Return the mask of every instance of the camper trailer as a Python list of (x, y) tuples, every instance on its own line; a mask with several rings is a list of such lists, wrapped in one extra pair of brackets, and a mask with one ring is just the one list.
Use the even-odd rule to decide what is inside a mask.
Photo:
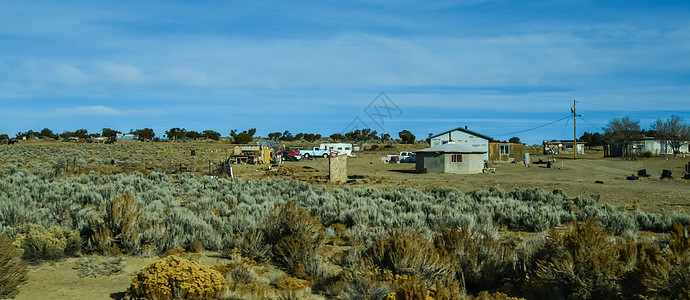
[(353, 145), (349, 143), (325, 143), (320, 145), (320, 149), (325, 150), (337, 151), (341, 154), (347, 154), (348, 156), (352, 156)]

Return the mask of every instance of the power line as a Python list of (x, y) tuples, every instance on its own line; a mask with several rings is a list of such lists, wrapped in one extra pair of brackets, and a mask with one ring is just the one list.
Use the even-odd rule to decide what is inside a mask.
[(568, 115), (562, 118), (545, 124), (531, 128), (523, 130), (512, 132), (505, 133), (501, 134), (495, 134), (495, 136), (503, 136), (516, 134), (530, 131), (538, 129), (546, 126), (551, 125), (558, 122), (571, 117), (571, 115)]
[(566, 121), (565, 125), (559, 138), (562, 139), (563, 137), (563, 135), (569, 123), (569, 119), (570, 121), (569, 117)]
[(601, 129), (605, 131), (606, 129), (606, 127), (599, 125), (595, 123), (591, 122), (586, 119), (581, 115), (580, 114), (580, 118), (593, 127), (598, 128), (596, 129)]

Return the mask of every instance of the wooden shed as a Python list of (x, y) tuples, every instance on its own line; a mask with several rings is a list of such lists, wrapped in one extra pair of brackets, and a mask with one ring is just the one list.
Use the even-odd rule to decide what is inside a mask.
[(416, 171), (419, 173), (444, 173), (467, 174), (473, 174), (482, 173), (485, 165), (484, 158), (487, 152), (475, 148), (470, 145), (463, 144), (447, 143), (416, 151)]
[(525, 144), (521, 143), (516, 143), (498, 142), (491, 141), (489, 144), (489, 157), (490, 161), (495, 162), (519, 162), (524, 161)]

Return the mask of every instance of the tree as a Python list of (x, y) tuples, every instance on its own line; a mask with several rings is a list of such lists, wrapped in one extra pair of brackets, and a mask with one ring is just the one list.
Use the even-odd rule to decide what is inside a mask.
[(510, 143), (521, 143), (520, 138), (518, 137), (512, 137), (507, 141)]
[(680, 148), (690, 139), (690, 127), (681, 116), (673, 115), (665, 121), (657, 120), (652, 124), (650, 129), (653, 131), (656, 138), (662, 141), (666, 141), (673, 150), (674, 156), (680, 152)]
[(278, 132), (268, 133), (268, 138), (272, 140), (278, 140), (282, 137), (282, 133)]
[(398, 134), (403, 144), (414, 144), (416, 138), (411, 132), (407, 130), (404, 130), (398, 133)]
[(295, 137), (287, 130), (283, 132), (280, 138), (281, 141), (294, 141), (295, 139)]
[(113, 140), (116, 138), (117, 134), (122, 132), (118, 131), (108, 128), (103, 128), (102, 131), (102, 136)]
[(164, 133), (166, 134), (166, 135), (169, 140), (173, 140), (184, 139), (184, 138), (186, 135), (186, 130), (183, 128), (172, 128)]
[(185, 134), (185, 136), (187, 139), (196, 140), (200, 139), (202, 136), (202, 134), (198, 132), (189, 130)]
[(39, 137), (42, 139), (50, 138), (51, 139), (58, 139), (58, 135), (53, 133), (53, 131), (47, 128), (45, 128), (40, 132)]
[(88, 136), (88, 131), (85, 129), (79, 129), (74, 132), (75, 136), (82, 139), (86, 139)]
[(243, 131), (237, 134), (237, 130), (233, 129), (230, 134), (230, 135), (233, 139), (233, 143), (236, 144), (248, 144), (252, 142), (253, 142), (253, 137), (256, 132), (256, 128), (251, 128), (251, 129)]
[(67, 140), (71, 138), (76, 136), (75, 133), (76, 132), (66, 131), (60, 134), (59, 133), (59, 138), (63, 140)]
[(378, 135), (377, 131), (372, 131), (372, 130), (368, 128), (363, 128), (365, 129), (358, 129), (344, 134), (344, 139), (351, 142), (364, 142), (372, 140), (376, 140), (378, 139)]
[(214, 140), (219, 140), (221, 136), (221, 134), (215, 131), (211, 130), (204, 130), (202, 134), (204, 138)]
[(132, 133), (138, 136), (141, 141), (149, 140), (149, 141), (153, 139), (155, 136), (155, 132), (150, 128), (146, 128), (142, 129), (138, 129), (133, 131)]
[(316, 141), (317, 140), (321, 139), (321, 135), (320, 134), (316, 134), (306, 133), (304, 135), (303, 133), (303, 138), (308, 142), (312, 143)]
[(598, 146), (604, 146), (605, 142), (604, 135), (603, 135), (599, 133), (593, 133), (585, 132), (578, 140), (583, 142), (587, 145), (586, 146), (590, 148)]
[(345, 138), (342, 134), (338, 133), (334, 133), (329, 136), (334, 142), (341, 142), (345, 140)]
[(390, 134), (386, 133), (382, 133), (379, 138), (380, 140), (385, 142), (390, 140), (391, 138)]
[(20, 132), (16, 134), (16, 139), (20, 140), (25, 138), (27, 140), (32, 140), (40, 137), (41, 136), (40, 133), (32, 130), (30, 130), (26, 132)]
[(629, 117), (625, 117), (621, 119), (614, 119), (610, 122), (606, 128), (605, 137), (605, 141), (610, 144), (613, 143), (622, 143), (625, 148), (627, 149), (633, 140), (641, 139), (642, 133), (639, 125), (639, 121), (632, 121)]

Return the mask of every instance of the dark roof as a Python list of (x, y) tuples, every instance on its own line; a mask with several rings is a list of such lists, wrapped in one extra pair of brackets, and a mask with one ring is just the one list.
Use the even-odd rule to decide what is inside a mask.
[(437, 134), (432, 136), (427, 139), (429, 141), (434, 138), (448, 133), (454, 131), (461, 131), (471, 135), (477, 136), (488, 140), (489, 141), (493, 141), (493, 138), (490, 137), (486, 135), (470, 130), (466, 129), (463, 127), (459, 127), (454, 129), (453, 129)]

